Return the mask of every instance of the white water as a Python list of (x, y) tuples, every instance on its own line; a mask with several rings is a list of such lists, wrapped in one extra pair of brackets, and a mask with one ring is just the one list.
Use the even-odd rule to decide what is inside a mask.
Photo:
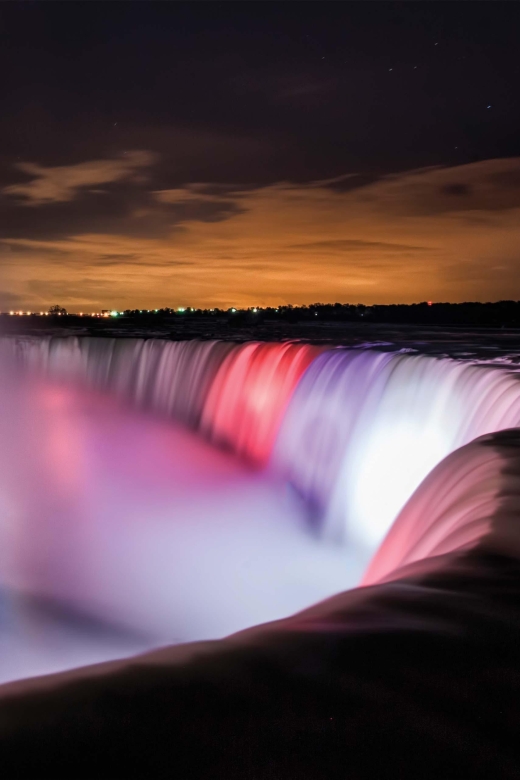
[[(167, 643), (220, 637), (255, 624), (283, 617), (353, 585), (362, 574), (362, 562), (335, 547), (319, 546), (306, 530), (303, 511), (283, 485), (250, 470), (233, 457), (220, 452), (184, 428), (149, 417), (100, 394), (44, 379), (22, 383), (2, 377), (0, 388), (0, 682), (119, 657)], [(50, 610), (15, 594), (37, 597), (66, 608), (69, 612)]]
[(373, 548), (381, 542), (399, 512), (418, 485), (442, 459), (459, 447), (484, 434), (518, 426), (520, 422), (520, 381), (518, 375), (503, 370), (471, 365), (453, 360), (362, 350), (333, 350), (318, 356), (302, 378), (296, 389), (284, 419), (273, 456), (273, 468), (296, 486), (306, 501), (313, 505), (325, 531), (335, 538), (363, 543)]
[[(2, 339), (4, 360), (0, 449), (0, 580), (12, 590), (57, 601), (109, 625), (109, 633), (89, 644), (64, 621), (55, 652), (21, 665), (26, 675), (119, 655), (159, 643), (218, 637), (261, 622), (280, 618), (358, 583), (367, 562), (414, 491), (444, 457), (480, 435), (520, 425), (520, 383), (517, 375), (498, 369), (409, 354), (381, 353), (370, 349), (313, 351), (303, 345), (232, 345), (222, 343), (74, 339)], [(256, 472), (160, 416), (173, 418), (261, 464), (269, 459), (269, 469)], [(400, 551), (404, 541), (383, 567), (386, 572), (408, 560)], [(16, 674), (0, 648), (0, 680)], [(16, 645), (16, 610), (8, 621), (7, 633)], [(434, 478), (434, 490), (443, 495), (446, 474)], [(420, 538), (424, 516), (414, 514), (415, 532)], [(132, 404), (159, 413), (155, 419), (132, 408)], [(12, 358), (25, 369), (20, 373), (12, 367)]]

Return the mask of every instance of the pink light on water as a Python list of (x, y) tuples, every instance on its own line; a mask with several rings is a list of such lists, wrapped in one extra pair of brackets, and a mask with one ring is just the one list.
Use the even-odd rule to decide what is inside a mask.
[(322, 352), (324, 348), (297, 344), (250, 343), (236, 348), (224, 360), (213, 382), (204, 407), (201, 426), (215, 442), (224, 444), (261, 466), (268, 460), (285, 410), (300, 378), (316, 356)]
[(443, 565), (443, 557), (475, 548), (520, 558), (520, 429), (511, 429), (483, 436), (450, 454), (433, 469), (409, 499), (376, 552), (362, 580), (362, 585), (370, 585), (403, 576), (406, 571), (423, 571)]

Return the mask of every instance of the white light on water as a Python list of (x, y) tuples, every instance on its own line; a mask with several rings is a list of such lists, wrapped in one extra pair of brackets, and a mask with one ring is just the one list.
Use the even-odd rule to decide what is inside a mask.
[(413, 421), (390, 423), (375, 429), (363, 448), (357, 452), (357, 461), (351, 481), (353, 493), (351, 501), (352, 513), (357, 520), (351, 530), (354, 537), (370, 545), (377, 545), (389, 529), (393, 521), (411, 495), (425, 477), (450, 450), (439, 431), (427, 429)]
[[(68, 605), (69, 613), (57, 627), (34, 610), (26, 619), (29, 630), (21, 637), (16, 604), (3, 621), (0, 648), (0, 682), (59, 670), (134, 653), (151, 646), (224, 636), (252, 625), (282, 618), (356, 584), (362, 573), (362, 562), (343, 548), (321, 545), (306, 529), (302, 507), (287, 494), (283, 485), (243, 466), (240, 461), (214, 448), (183, 427), (118, 406), (116, 400), (47, 379), (19, 384), (8, 382), (4, 371), (0, 373), (0, 456), (0, 585)], [(78, 628), (78, 619), (70, 620), (71, 609), (101, 620), (108, 630), (102, 635), (96, 624)], [(71, 361), (65, 348), (59, 359), (63, 364)], [(131, 629), (117, 633), (116, 626)]]
[[(443, 457), (479, 435), (520, 425), (520, 381), (513, 373), (455, 361), (362, 349), (322, 349), (302, 345), (125, 339), (62, 338), (25, 340), (0, 339), (1, 349), (17, 348), (16, 361), (44, 378), (10, 388), (8, 371), (0, 372), (0, 388), (7, 383), (0, 419), (0, 501), (7, 502), (9, 523), (0, 524), (1, 577), (10, 573), (12, 587), (58, 599), (141, 630), (163, 641), (216, 637), (253, 623), (280, 617), (357, 583), (362, 568), (416, 488)], [(258, 463), (270, 462), (268, 471), (253, 473), (170, 421), (173, 417)], [(108, 398), (111, 393), (158, 414), (150, 419)], [(299, 500), (288, 506), (283, 496), (286, 483)], [(91, 388), (102, 388), (104, 395), (91, 392)]]

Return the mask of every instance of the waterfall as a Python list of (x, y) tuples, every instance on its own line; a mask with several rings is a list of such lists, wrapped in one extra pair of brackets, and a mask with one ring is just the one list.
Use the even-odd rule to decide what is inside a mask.
[(323, 531), (336, 538), (362, 542), (373, 548), (381, 541), (404, 504), (425, 477), (445, 456), (483, 434), (520, 425), (520, 382), (517, 375), (500, 369), (423, 356), (362, 350), (332, 350), (319, 355), (300, 380), (289, 405), (273, 452), (273, 468), (293, 484), (316, 513)]
[(24, 369), (39, 373), (46, 373), (61, 380), (69, 380), (114, 393), (142, 407), (174, 417), (192, 427), (198, 426), (208, 390), (221, 363), (228, 352), (234, 348), (233, 344), (215, 341), (174, 342), (158, 340), (99, 338), (54, 337), (41, 339), (2, 339), (4, 352), (11, 356)]
[(374, 556), (363, 578), (363, 584), (368, 585), (401, 578), (407, 573), (443, 567), (446, 556), (469, 551), (478, 547), (478, 551), (520, 558), (520, 430), (514, 429), (483, 436), (452, 453), (436, 466), (411, 497), (397, 518), (390, 531)]
[(278, 429), (291, 396), (303, 373), (320, 352), (320, 348), (303, 345), (258, 343), (253, 342), (236, 347), (226, 355), (214, 379), (204, 407), (202, 422), (203, 429), (214, 441), (226, 444), (239, 453), (262, 465), (269, 459)]
[(171, 342), (162, 340), (73, 338), (1, 339), (3, 352), (10, 352), (26, 369), (89, 385), (118, 395), (138, 405), (175, 418), (258, 465), (268, 465), (270, 472), (289, 483), (303, 499), (311, 521), (323, 536), (335, 540), (350, 541), (375, 549), (414, 490), (442, 458), (481, 435), (520, 425), (520, 381), (517, 375), (504, 369), (453, 360), (369, 349), (324, 348), (297, 343), (230, 343), (214, 341)]
[[(369, 348), (327, 348), (302, 344), (74, 338), (0, 338), (0, 586), (8, 592), (55, 603), (124, 634), (124, 647), (213, 639), (265, 622), (283, 619), (315, 604), (310, 613), (327, 615), (326, 599), (349, 606), (371, 598), (372, 587), (350, 590), (359, 584), (380, 587), (382, 598), (397, 592), (428, 602), (428, 589), (413, 590), (424, 578), (449, 583), (462, 572), (479, 584), (489, 563), (497, 579), (501, 559), (520, 560), (520, 385), (518, 375), (504, 368)], [(14, 654), (3, 672), (0, 647), (0, 680), (68, 667), (117, 652), (110, 638), (104, 646), (74, 644), (75, 630), (65, 625), (57, 651), (24, 660)], [(381, 616), (400, 626), (401, 602), (395, 614)], [(183, 426), (165, 424), (165, 417), (183, 422)], [(218, 451), (219, 446), (235, 452), (236, 458)], [(139, 415), (132, 406), (154, 412)], [(371, 615), (380, 615), (377, 598)]]
[(173, 342), (160, 340), (60, 337), (40, 339), (2, 339), (4, 353), (9, 353), (24, 369), (112, 392), (140, 406), (172, 417), (202, 432), (213, 441), (242, 455), (254, 463), (264, 464), (269, 458), (283, 414), (292, 393), (302, 374), (323, 348), (299, 344), (275, 344), (251, 342), (246, 344), (212, 341)]

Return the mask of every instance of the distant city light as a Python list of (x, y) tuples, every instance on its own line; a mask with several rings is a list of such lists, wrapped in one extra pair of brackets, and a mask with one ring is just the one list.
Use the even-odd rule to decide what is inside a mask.
[(185, 308), (179, 307), (177, 310), (179, 311), (177, 312), (181, 312), (181, 313), (185, 311)]

